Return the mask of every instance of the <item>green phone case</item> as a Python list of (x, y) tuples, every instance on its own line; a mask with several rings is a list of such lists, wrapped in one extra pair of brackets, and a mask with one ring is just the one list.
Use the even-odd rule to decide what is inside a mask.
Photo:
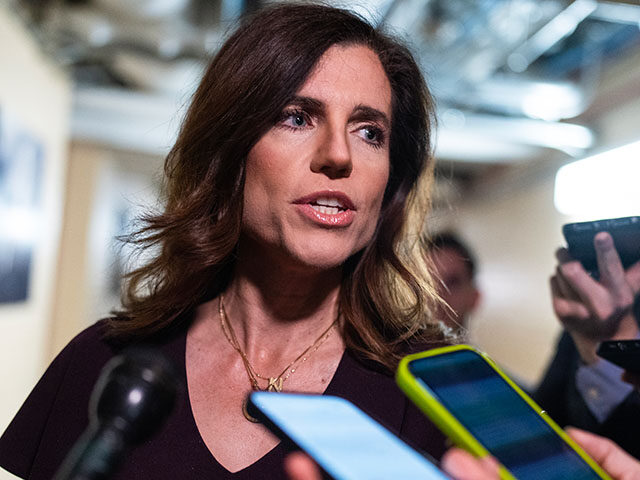
[[(507, 383), (539, 416), (603, 479), (611, 480), (610, 476), (600, 468), (598, 464), (570, 437), (516, 384), (485, 354), (468, 345), (462, 345), (449, 346), (409, 355), (402, 359), (396, 372), (396, 382), (405, 393), (452, 441), (455, 445), (480, 458), (491, 454), (444, 406), (429, 390), (422, 385), (409, 369), (409, 365), (412, 361), (429, 357), (448, 354), (462, 350), (469, 350), (475, 352), (498, 373)], [(506, 480), (515, 480), (514, 475), (501, 465), (499, 470), (500, 478)]]

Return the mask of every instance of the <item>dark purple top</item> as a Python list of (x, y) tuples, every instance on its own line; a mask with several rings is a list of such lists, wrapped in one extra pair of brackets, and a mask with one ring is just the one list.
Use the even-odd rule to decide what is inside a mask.
[[(83, 331), (68, 344), (50, 365), (0, 439), (0, 466), (22, 478), (37, 479), (51, 479), (69, 450), (88, 425), (88, 399), (104, 364), (118, 352), (117, 348), (101, 338), (101, 324), (97, 323)], [(182, 378), (181, 390), (172, 413), (159, 433), (129, 453), (115, 478), (120, 479), (142, 478), (149, 479), (285, 479), (282, 463), (286, 450), (283, 444), (279, 444), (254, 463), (232, 474), (216, 461), (201, 438), (193, 416), (188, 396), (185, 371), (186, 327), (157, 346), (181, 368)], [(326, 390), (326, 394), (341, 396), (351, 401), (414, 447), (439, 459), (445, 450), (444, 436), (409, 401), (396, 386), (393, 377), (367, 367), (348, 352), (345, 352), (331, 381)]]

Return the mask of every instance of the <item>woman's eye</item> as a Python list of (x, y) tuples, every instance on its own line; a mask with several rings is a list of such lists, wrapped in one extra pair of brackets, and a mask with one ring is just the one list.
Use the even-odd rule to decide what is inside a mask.
[(366, 139), (372, 141), (377, 140), (379, 134), (376, 130), (369, 128), (365, 128), (364, 130), (364, 134)]
[(293, 124), (296, 126), (304, 126), (306, 123), (306, 121), (302, 115), (295, 115), (291, 117), (292, 119)]
[(367, 142), (375, 146), (381, 146), (384, 142), (384, 135), (382, 131), (378, 128), (371, 126), (366, 126), (362, 128), (361, 127), (360, 131), (362, 138)]
[(282, 118), (281, 123), (285, 126), (293, 128), (304, 128), (310, 125), (307, 116), (302, 112), (284, 112)]

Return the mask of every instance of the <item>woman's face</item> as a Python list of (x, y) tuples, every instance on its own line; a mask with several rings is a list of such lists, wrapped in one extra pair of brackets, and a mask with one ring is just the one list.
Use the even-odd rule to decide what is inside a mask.
[(300, 264), (322, 268), (339, 266), (351, 255), (362, 249), (371, 239), (376, 226), (389, 173), (389, 140), (391, 125), (391, 87), (377, 55), (367, 47), (335, 45), (326, 51), (291, 103), (284, 109), (279, 120), (253, 147), (247, 158), (243, 218), (243, 235), (251, 245), (250, 251), (256, 255), (274, 254)]

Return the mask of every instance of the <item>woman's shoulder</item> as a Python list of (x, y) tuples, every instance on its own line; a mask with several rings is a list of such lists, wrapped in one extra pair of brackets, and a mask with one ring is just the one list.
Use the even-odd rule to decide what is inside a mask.
[(121, 346), (107, 337), (107, 328), (105, 320), (100, 320), (75, 335), (58, 354), (50, 365), (47, 371), (65, 369), (72, 364), (85, 370), (90, 366), (100, 367), (120, 350)]
[(98, 347), (113, 348), (113, 342), (110, 342), (107, 337), (108, 330), (107, 321), (106, 319), (101, 319), (81, 331), (74, 336), (64, 348), (63, 350), (79, 350), (92, 349)]

